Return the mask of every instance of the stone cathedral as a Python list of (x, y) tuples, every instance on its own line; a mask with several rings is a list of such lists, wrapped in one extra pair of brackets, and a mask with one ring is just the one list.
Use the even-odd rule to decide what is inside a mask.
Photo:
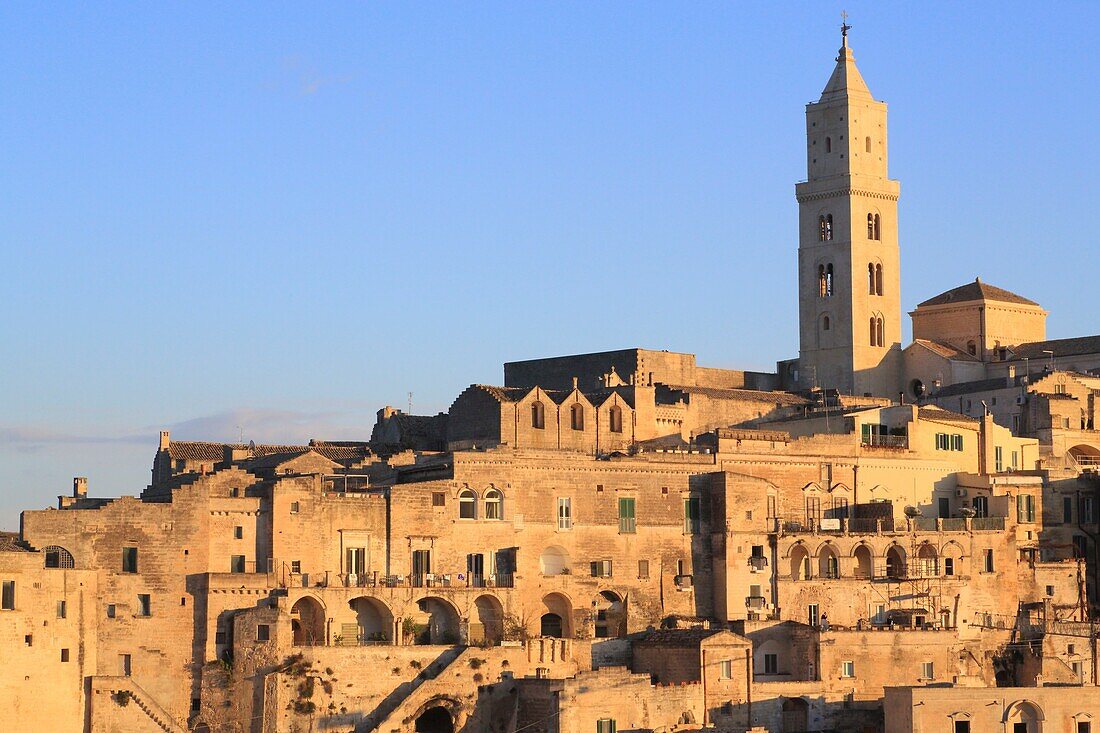
[(81, 476), (47, 508), (23, 511), (19, 533), (0, 537), (1, 731), (102, 733), (605, 733), (651, 731), (926, 733), (1097, 733), (1100, 729), (1097, 652), (1100, 575), (1100, 335), (1047, 340), (1045, 310), (1034, 301), (977, 279), (922, 301), (912, 312), (914, 341), (902, 347), (897, 182), (888, 177), (887, 114), (857, 70), (844, 25), (841, 49), (819, 100), (806, 106), (807, 180), (797, 184), (800, 354), (769, 373), (701, 366), (692, 354), (634, 348), (505, 363), (501, 381), (471, 384), (439, 415), (414, 415), (383, 406), (368, 433), (274, 445), (177, 439), (165, 429), (155, 444), (148, 486), (104, 490)]

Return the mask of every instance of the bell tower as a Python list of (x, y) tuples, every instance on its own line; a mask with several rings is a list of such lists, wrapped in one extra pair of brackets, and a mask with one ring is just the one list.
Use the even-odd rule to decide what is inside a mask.
[(818, 101), (806, 105), (807, 179), (795, 185), (799, 210), (799, 309), (800, 331), (799, 383), (802, 388), (836, 389), (845, 394), (896, 397), (901, 383), (901, 314), (897, 206), (900, 184), (888, 178), (887, 105), (874, 99), (856, 66), (847, 35), (850, 26), (844, 24), (836, 65)]

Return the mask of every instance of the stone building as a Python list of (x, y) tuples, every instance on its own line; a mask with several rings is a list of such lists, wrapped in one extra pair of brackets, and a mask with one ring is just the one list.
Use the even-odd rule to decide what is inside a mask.
[(701, 367), (690, 354), (633, 349), (507, 363), (502, 385), (473, 384), (443, 414), (422, 417), (383, 407), (369, 440), (270, 445), (178, 441), (161, 432), (149, 484), (138, 496), (95, 497), (83, 478), (53, 508), (23, 512), (20, 535), (0, 545), (0, 635), (13, 661), (0, 675), (9, 704), (0, 710), (0, 729), (52, 731), (355, 731), (613, 733), (618, 730), (883, 731), (1012, 724), (1014, 733), (1047, 730), (1055, 719), (1091, 725), (1097, 677), (1096, 641), (1096, 397), (1100, 385), (1090, 339), (1076, 340), (1079, 359), (1041, 373), (1033, 353), (1052, 351), (1039, 305), (978, 281), (924, 302), (913, 312), (916, 342), (901, 350), (897, 182), (887, 177), (886, 107), (870, 96), (845, 37), (824, 92), (806, 111), (808, 179), (799, 186), (800, 355), (769, 374)]

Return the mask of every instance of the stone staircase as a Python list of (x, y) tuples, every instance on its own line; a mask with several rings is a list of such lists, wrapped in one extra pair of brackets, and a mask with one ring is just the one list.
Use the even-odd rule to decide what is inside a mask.
[(474, 646), (450, 650), (425, 668), (423, 675), (418, 676), (416, 685), (400, 700), (395, 702), (389, 713), (383, 713), (374, 729), (377, 733), (410, 732), (414, 730), (414, 722), (411, 718), (422, 705), (438, 695), (454, 699), (475, 696), (479, 684), (472, 679), (474, 674), (468, 660), (486, 655), (486, 650)]
[(479, 651), (475, 648), (456, 647), (447, 650), (424, 668), (414, 679), (403, 695), (391, 695), (373, 711), (370, 717), (379, 722), (367, 727), (368, 731), (386, 732), (400, 728), (402, 719), (413, 712), (423, 702), (440, 689), (434, 683), (446, 669), (452, 668), (455, 662), (466, 656), (472, 651)]
[(187, 733), (186, 728), (177, 723), (171, 714), (167, 711), (145, 690), (131, 676), (97, 676), (92, 679), (92, 687), (93, 693), (108, 694), (113, 698), (117, 697), (119, 693), (127, 693), (131, 703), (135, 704), (157, 727), (165, 733)]

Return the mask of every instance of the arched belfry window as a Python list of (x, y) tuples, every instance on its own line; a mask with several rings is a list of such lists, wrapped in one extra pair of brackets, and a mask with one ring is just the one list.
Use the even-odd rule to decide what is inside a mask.
[(825, 138), (825, 143), (826, 153), (830, 153), (831, 151), (831, 137), (826, 136), (828, 137)]
[(833, 238), (833, 218), (831, 214), (827, 214), (826, 217), (826, 241), (831, 241)]
[(868, 213), (867, 218), (867, 238), (872, 241), (875, 237), (874, 215), (872, 213)]
[(609, 428), (612, 433), (621, 433), (623, 429), (622, 409), (616, 405), (612, 405), (609, 411)]
[(876, 319), (878, 347), (885, 347), (884, 332), (884, 320), (880, 317)]
[(871, 139), (868, 135), (865, 140), (865, 149), (867, 153), (871, 153), (872, 150), (871, 145)]
[(883, 296), (883, 281), (882, 264), (876, 264), (874, 270), (875, 290), (875, 294), (879, 296)]
[(833, 265), (830, 263), (826, 265), (819, 265), (818, 271), (819, 287), (819, 297), (830, 297), (833, 293)]
[(833, 219), (831, 214), (819, 216), (819, 241), (830, 241), (833, 237)]
[(874, 316), (869, 319), (869, 344), (872, 346), (877, 346), (877, 335), (876, 320)]
[(869, 295), (876, 295), (876, 284), (875, 267), (874, 263), (868, 263), (868, 279)]
[(874, 214), (873, 221), (873, 239), (877, 241), (881, 240), (880, 223), (880, 218), (879, 214)]
[(531, 413), (532, 427), (536, 429), (543, 429), (545, 426), (545, 409), (543, 404), (541, 401), (537, 401), (531, 404)]
[(829, 331), (831, 326), (830, 316), (824, 315), (822, 321), (822, 325), (823, 331)]
[(884, 332), (884, 322), (882, 318), (877, 316), (872, 316), (869, 320), (869, 334), (871, 346), (883, 347), (885, 345)]
[(584, 431), (584, 410), (582, 405), (578, 403), (574, 403), (570, 409), (570, 417), (571, 429), (577, 431)]

